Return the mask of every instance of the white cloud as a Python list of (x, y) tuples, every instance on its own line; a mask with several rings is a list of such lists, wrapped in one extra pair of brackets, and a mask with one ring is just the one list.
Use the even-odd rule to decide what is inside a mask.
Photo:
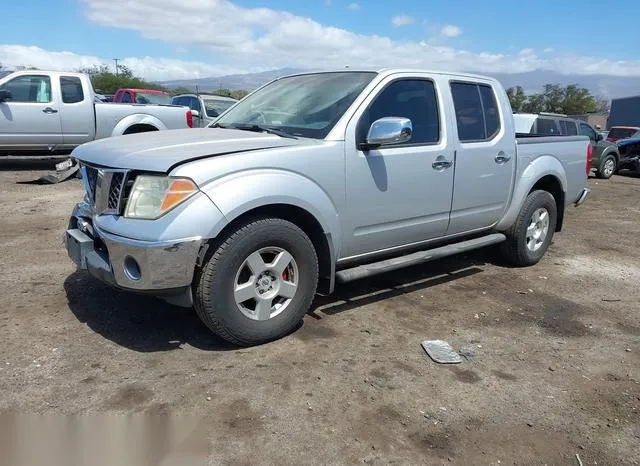
[(357, 11), (361, 9), (361, 6), (357, 3), (353, 2), (355, 3), (350, 3), (347, 8), (350, 10), (355, 11)]
[(550, 53), (554, 52), (554, 49), (550, 47), (543, 49), (544, 54), (545, 53)]
[[(605, 58), (547, 53), (538, 53), (534, 50), (511, 50), (505, 45), (502, 52), (483, 52), (471, 51), (432, 41), (428, 36), (424, 41), (394, 40), (387, 36), (358, 34), (345, 29), (324, 25), (308, 18), (269, 8), (244, 8), (226, 0), (155, 0), (151, 2), (133, 2), (129, 0), (82, 0), (88, 19), (102, 26), (134, 31), (146, 38), (167, 43), (167, 56), (178, 47), (185, 47), (192, 53), (201, 51), (199, 62), (165, 58), (139, 57), (123, 58), (122, 62), (147, 79), (178, 79), (250, 72), (285, 67), (311, 68), (358, 67), (405, 67), (499, 73), (514, 73), (537, 70), (551, 70), (567, 74), (604, 74), (622, 76), (640, 76), (640, 61), (615, 61)], [(101, 63), (112, 64), (111, 57), (87, 56), (20, 45), (0, 45), (0, 62), (10, 65), (34, 65), (42, 68), (69, 69)], [(446, 30), (449, 37), (462, 32), (460, 27), (440, 25), (431, 35), (438, 38)]]
[[(106, 64), (115, 70), (114, 62), (110, 59), (102, 58), (95, 56), (81, 55), (66, 51), (49, 51), (34, 46), (12, 45), (0, 45), (0, 63), (9, 69), (19, 66), (34, 66), (40, 69), (67, 71), (72, 71), (84, 67), (90, 67), (94, 65)], [(163, 58), (141, 57), (130, 57), (119, 60), (119, 64), (125, 65), (137, 75), (142, 76), (150, 80), (188, 79), (248, 72), (246, 67), (236, 67), (220, 66), (199, 62)], [(268, 68), (255, 67), (252, 71), (262, 71)]]
[(396, 27), (400, 27), (412, 24), (416, 21), (415, 20), (412, 16), (404, 15), (400, 15), (392, 18), (391, 23)]
[(444, 37), (453, 38), (460, 36), (463, 32), (463, 31), (460, 27), (453, 25), (445, 25), (441, 30), (440, 34)]

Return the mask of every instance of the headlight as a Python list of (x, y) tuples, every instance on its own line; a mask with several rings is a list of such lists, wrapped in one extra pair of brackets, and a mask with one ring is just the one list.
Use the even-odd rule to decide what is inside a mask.
[(186, 200), (198, 191), (198, 189), (194, 182), (185, 178), (172, 178), (164, 176), (144, 175), (139, 175), (136, 178), (126, 206), (125, 217), (143, 219), (157, 219), (173, 208)]

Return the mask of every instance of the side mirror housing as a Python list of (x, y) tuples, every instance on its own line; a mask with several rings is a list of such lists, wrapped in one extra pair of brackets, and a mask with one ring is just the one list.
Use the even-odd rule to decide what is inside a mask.
[(12, 94), (11, 91), (7, 90), (0, 90), (0, 102), (4, 102), (12, 98)]
[(383, 146), (401, 144), (410, 141), (412, 134), (412, 123), (410, 119), (399, 117), (384, 117), (373, 122), (370, 127), (365, 141), (359, 144), (359, 150), (367, 150), (378, 147)]
[(600, 133), (596, 133), (596, 142), (602, 141), (604, 138), (604, 136)]
[(191, 112), (193, 117), (196, 118), (200, 118), (200, 112), (196, 110), (193, 110), (192, 108)]

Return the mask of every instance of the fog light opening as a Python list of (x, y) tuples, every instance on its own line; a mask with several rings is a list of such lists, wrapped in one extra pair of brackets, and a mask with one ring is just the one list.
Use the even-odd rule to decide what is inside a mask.
[(139, 265), (135, 259), (131, 256), (127, 256), (124, 260), (124, 272), (128, 279), (135, 281), (139, 281), (141, 278), (141, 271)]

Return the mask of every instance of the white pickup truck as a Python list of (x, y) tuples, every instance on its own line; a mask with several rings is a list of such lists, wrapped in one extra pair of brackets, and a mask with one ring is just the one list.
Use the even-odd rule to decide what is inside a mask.
[(279, 338), (294, 329), (310, 307), (315, 293), (331, 294), (334, 285), (498, 243), (507, 261), (520, 266), (532, 266), (543, 257), (555, 233), (561, 231), (567, 206), (582, 204), (590, 192), (585, 183), (591, 167), (591, 147), (587, 136), (541, 137), (516, 136), (513, 116), (506, 92), (495, 79), (465, 74), (393, 69), (375, 72), (349, 70), (321, 73), (306, 73), (280, 78), (257, 90), (222, 114), (210, 127), (108, 139), (82, 145), (71, 154), (81, 163), (86, 194), (71, 215), (65, 238), (68, 253), (77, 266), (106, 283), (122, 289), (153, 294), (180, 305), (193, 306), (210, 330), (236, 344), (251, 345)]
[(160, 130), (188, 128), (193, 126), (193, 117), (189, 108), (168, 105), (110, 104), (98, 102), (89, 77), (84, 74), (36, 70), (0, 74), (0, 153), (12, 153), (30, 151), (66, 152), (86, 142), (112, 136)]

